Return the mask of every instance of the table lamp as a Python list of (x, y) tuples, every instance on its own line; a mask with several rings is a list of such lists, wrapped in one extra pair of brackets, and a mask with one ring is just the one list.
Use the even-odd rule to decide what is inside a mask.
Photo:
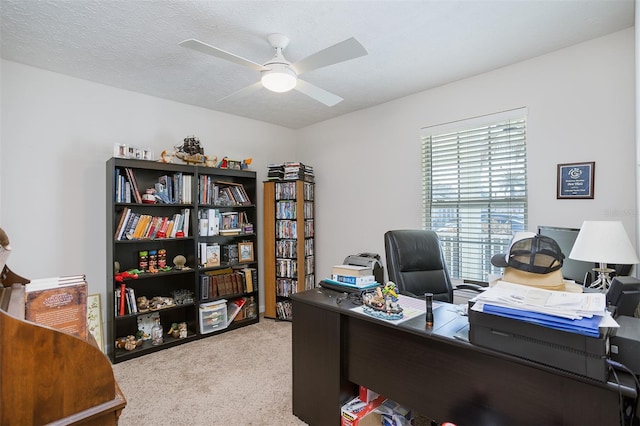
[(584, 221), (569, 256), (570, 259), (598, 263), (600, 267), (592, 269), (597, 273), (597, 278), (589, 287), (606, 291), (612, 282), (609, 274), (615, 270), (608, 268), (606, 264), (636, 264), (640, 262), (624, 228), (620, 221)]

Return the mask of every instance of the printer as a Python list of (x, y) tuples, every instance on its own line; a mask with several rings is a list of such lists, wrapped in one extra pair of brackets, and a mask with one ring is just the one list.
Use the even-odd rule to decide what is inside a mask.
[(384, 271), (381, 263), (380, 262), (380, 257), (378, 254), (370, 253), (358, 253), (360, 254), (351, 255), (347, 256), (343, 262), (344, 265), (351, 265), (356, 266), (371, 267), (376, 281), (381, 284), (384, 284)]

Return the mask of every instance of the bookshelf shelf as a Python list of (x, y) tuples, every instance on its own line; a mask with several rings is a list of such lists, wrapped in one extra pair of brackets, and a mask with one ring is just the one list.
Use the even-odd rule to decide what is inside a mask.
[(263, 182), (264, 200), (264, 219), (265, 305), (265, 317), (283, 320), (292, 320), (290, 295), (315, 287), (314, 226), (314, 183), (299, 178), (298, 180), (271, 180)]
[[(140, 160), (112, 158), (107, 163), (107, 352), (113, 364), (119, 362), (258, 322), (257, 314), (250, 318), (246, 316), (250, 298), (258, 301), (258, 262), (239, 262), (222, 258), (236, 254), (240, 243), (253, 245), (255, 260), (258, 241), (255, 225), (257, 221), (256, 188), (256, 175), (254, 171), (221, 169), (178, 164), (171, 164)], [(202, 333), (199, 321), (200, 304), (225, 298), (230, 302), (244, 300), (244, 306), (230, 325), (216, 333)], [(153, 313), (159, 313), (165, 339), (161, 345), (152, 345), (149, 340), (143, 340), (141, 345), (130, 351), (116, 347), (116, 340), (138, 333), (141, 317)], [(210, 213), (212, 226), (222, 212), (238, 212), (234, 219), (253, 226), (252, 232), (241, 232), (231, 235), (219, 235), (202, 224)], [(227, 269), (234, 273), (235, 282), (218, 297), (217, 289), (209, 288), (204, 292), (203, 281), (209, 280), (209, 274)], [(137, 299), (142, 296), (151, 302), (154, 298), (172, 298), (176, 305), (137, 313)], [(220, 247), (220, 266), (204, 266), (202, 249), (215, 245)], [(115, 261), (119, 264), (119, 271), (146, 270), (135, 279), (126, 277), (122, 282), (116, 281)], [(175, 338), (166, 334), (173, 323), (187, 325), (187, 337)], [(155, 204), (143, 202), (142, 195), (151, 193), (151, 187), (155, 192)], [(180, 262), (181, 258), (185, 263), (186, 269), (161, 270)], [(226, 194), (222, 203), (215, 202), (219, 189)], [(233, 196), (244, 202), (228, 205)], [(223, 184), (234, 189), (224, 191), (219, 188)], [(248, 276), (253, 280), (247, 288)]]

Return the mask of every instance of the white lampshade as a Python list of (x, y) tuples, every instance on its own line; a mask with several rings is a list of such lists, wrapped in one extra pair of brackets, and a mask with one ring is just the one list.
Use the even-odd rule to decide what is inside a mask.
[(610, 264), (635, 264), (640, 263), (634, 248), (624, 228), (623, 224), (619, 221), (584, 221), (571, 251), (569, 258), (582, 261), (603, 263)]
[(290, 69), (284, 65), (280, 64), (270, 65), (271, 69), (266, 71), (262, 71), (261, 83), (266, 89), (276, 92), (286, 92), (293, 89), (297, 83), (297, 75)]

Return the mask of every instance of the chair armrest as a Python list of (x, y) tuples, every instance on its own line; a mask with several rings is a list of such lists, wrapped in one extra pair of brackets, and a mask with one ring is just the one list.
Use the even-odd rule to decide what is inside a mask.
[(475, 284), (467, 283), (463, 283), (456, 285), (453, 290), (458, 290), (462, 289), (475, 291), (479, 293), (485, 291), (488, 287), (483, 286)]
[(411, 297), (416, 298), (422, 299), (425, 297), (423, 296), (419, 296), (411, 292), (404, 290), (399, 292), (401, 293), (400, 294)]

